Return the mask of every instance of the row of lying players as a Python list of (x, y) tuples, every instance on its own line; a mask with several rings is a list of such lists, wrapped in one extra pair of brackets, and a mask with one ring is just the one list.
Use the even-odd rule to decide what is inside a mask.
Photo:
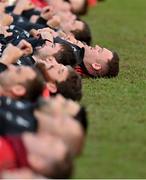
[(88, 26), (75, 15), (71, 11), (69, 4), (60, 0), (56, 0), (60, 5), (54, 4), (55, 1), (49, 0), (47, 6), (42, 9), (35, 6), (27, 0), (18, 0), (16, 4), (12, 6), (8, 6), (6, 2), (0, 2), (0, 96), (0, 136), (0, 178), (9, 178), (13, 177), (18, 178), (69, 178), (73, 170), (73, 161), (82, 151), (84, 146), (88, 124), (86, 114), (85, 108), (80, 106), (76, 101), (80, 100), (82, 96), (82, 86), (81, 77), (114, 77), (118, 75), (119, 69), (119, 59), (118, 54), (100, 46), (90, 47), (91, 35)]
[[(32, 2), (35, 6), (35, 7), (39, 8), (43, 8), (49, 4), (49, 5), (53, 3), (59, 7), (61, 3), (61, 7), (63, 4), (63, 6), (70, 6), (70, 8), (72, 12), (73, 13), (77, 15), (85, 15), (88, 11), (89, 8), (87, 7), (94, 6), (100, 2), (105, 1), (103, 0), (64, 0), (64, 1), (62, 0), (61, 1), (59, 0), (55, 1), (55, 3), (51, 0), (30, 0), (30, 2)], [(12, 5), (18, 0), (0, 0), (3, 2), (7, 2), (8, 5)], [(63, 2), (65, 1), (65, 3)], [(68, 4), (69, 2), (69, 5)]]

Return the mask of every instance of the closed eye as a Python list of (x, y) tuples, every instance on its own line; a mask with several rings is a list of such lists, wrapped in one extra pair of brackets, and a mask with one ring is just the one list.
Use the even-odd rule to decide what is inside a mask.
[(64, 72), (64, 68), (60, 69), (59, 68), (58, 74), (62, 74)]
[(52, 65), (48, 68), (46, 69), (49, 70), (53, 68), (55, 66)]

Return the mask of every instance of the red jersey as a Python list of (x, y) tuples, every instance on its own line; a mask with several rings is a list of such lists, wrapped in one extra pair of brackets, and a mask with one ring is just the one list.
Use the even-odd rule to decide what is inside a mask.
[(4, 138), (2, 137), (0, 137), (0, 171), (1, 171), (5, 169), (12, 169), (16, 167), (16, 160), (15, 153), (9, 142)]
[(43, 8), (49, 5), (48, 4), (45, 0), (31, 0), (31, 1), (36, 7)]
[(95, 6), (97, 2), (96, 0), (88, 0), (88, 5), (91, 6)]
[(74, 68), (75, 71), (80, 75), (82, 76), (80, 77), (89, 77), (94, 78), (97, 76), (95, 76), (91, 74), (90, 75), (90, 70), (87, 70), (87, 69), (82, 61), (81, 63)]
[(82, 77), (87, 77), (87, 76), (84, 72), (82, 68), (78, 65), (73, 69)]
[(29, 167), (29, 165), (27, 159), (27, 155), (26, 150), (21, 139), (21, 137), (13, 136), (7, 136), (5, 137), (0, 137), (0, 171), (2, 171), (6, 169), (12, 169), (24, 167)]
[(48, 86), (46, 86), (43, 91), (42, 95), (45, 99), (46, 98), (50, 97), (50, 93), (48, 88), (46, 87)]

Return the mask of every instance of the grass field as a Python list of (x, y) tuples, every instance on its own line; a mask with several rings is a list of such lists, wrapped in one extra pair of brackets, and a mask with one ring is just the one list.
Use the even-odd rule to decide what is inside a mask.
[(91, 28), (93, 36), (93, 44), (98, 44), (116, 51), (120, 54), (120, 73), (118, 77), (113, 79), (87, 79), (83, 81), (84, 87), (84, 95), (82, 103), (86, 106), (89, 114), (89, 119), (90, 125), (85, 149), (83, 154), (76, 162), (76, 169), (74, 178), (146, 178), (146, 0), (107, 0), (96, 7), (92, 8), (84, 19), (88, 22)]

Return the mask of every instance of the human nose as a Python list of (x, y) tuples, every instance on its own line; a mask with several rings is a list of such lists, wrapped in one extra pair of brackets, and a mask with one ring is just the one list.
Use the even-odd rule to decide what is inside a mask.
[(101, 47), (97, 45), (94, 47), (97, 49), (101, 49)]

